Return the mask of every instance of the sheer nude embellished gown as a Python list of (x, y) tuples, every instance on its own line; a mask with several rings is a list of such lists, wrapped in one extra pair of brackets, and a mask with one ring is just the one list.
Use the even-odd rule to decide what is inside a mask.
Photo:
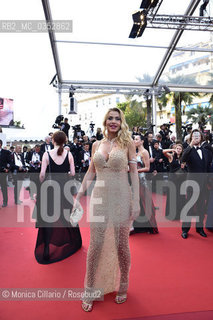
[(96, 171), (96, 180), (90, 201), (90, 243), (87, 256), (87, 261), (85, 281), (84, 285), (86, 290), (102, 289), (104, 294), (119, 290), (119, 293), (126, 293), (128, 286), (129, 273), (130, 265), (130, 258), (129, 241), (130, 217), (131, 189), (128, 178), (128, 166), (127, 149), (113, 148), (109, 155), (108, 159), (99, 151), (100, 141), (93, 157), (94, 164)]

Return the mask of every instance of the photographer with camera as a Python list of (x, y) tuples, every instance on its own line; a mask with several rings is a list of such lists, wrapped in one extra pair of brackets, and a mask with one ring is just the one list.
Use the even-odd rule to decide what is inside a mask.
[(83, 149), (84, 150), (80, 151), (79, 155), (79, 159), (81, 164), (81, 172), (86, 173), (89, 167), (91, 160), (91, 151), (89, 150), (90, 148), (90, 143), (88, 142), (84, 142), (83, 145)]
[(182, 141), (185, 142), (185, 138), (186, 136), (191, 134), (192, 130), (192, 124), (186, 124), (188, 125), (183, 126), (185, 125), (182, 125)]
[(101, 128), (99, 128), (101, 127), (97, 128), (96, 137), (97, 140), (102, 140), (103, 138), (103, 134)]
[(82, 129), (81, 131), (81, 126), (82, 125), (78, 124), (74, 126), (72, 126), (73, 131), (74, 129), (74, 134), (73, 139), (77, 137), (78, 139), (82, 138), (85, 134), (85, 133)]
[(160, 126), (161, 131), (160, 129), (159, 133), (162, 137), (162, 142), (163, 144), (165, 140), (166, 141), (170, 133), (172, 133), (172, 131), (170, 129), (171, 123), (167, 123), (169, 124), (164, 124)]
[(2, 207), (6, 207), (8, 202), (8, 198), (7, 183), (7, 173), (9, 172), (10, 162), (10, 153), (8, 150), (4, 150), (2, 147), (2, 140), (0, 140), (0, 184), (2, 192), (3, 198), (3, 203)]
[(69, 140), (69, 133), (70, 125), (68, 123), (68, 118), (66, 118), (65, 117), (64, 122), (62, 122), (60, 126), (59, 125), (60, 130), (64, 132)]
[(134, 141), (134, 136), (140, 135), (140, 132), (138, 127), (136, 126), (135, 125), (132, 129), (132, 138)]
[(42, 144), (40, 148), (40, 151), (43, 153), (47, 151), (49, 151), (53, 149), (54, 147), (51, 141), (51, 137), (50, 136), (46, 136), (45, 139), (45, 143)]
[(24, 159), (25, 165), (25, 166), (29, 166), (28, 160), (30, 152), (29, 153), (28, 148), (29, 147), (25, 146), (24, 145), (22, 154)]
[(15, 151), (11, 156), (11, 158), (10, 165), (13, 176), (14, 192), (14, 196), (15, 204), (21, 204), (22, 202), (19, 198), (20, 192), (22, 185), (21, 181), (23, 181), (25, 177), (25, 173), (27, 172), (27, 168), (25, 165), (23, 156), (21, 152), (21, 147), (22, 146), (18, 145), (15, 147)]
[[(43, 153), (40, 150), (40, 145), (35, 145), (34, 149), (35, 150), (31, 152), (28, 157), (29, 169), (30, 177), (30, 181), (34, 182), (36, 185), (37, 186), (39, 182), (39, 174), (41, 170), (41, 165), (42, 157)], [(32, 189), (30, 186), (29, 189), (31, 200), (34, 200), (33, 195)]]

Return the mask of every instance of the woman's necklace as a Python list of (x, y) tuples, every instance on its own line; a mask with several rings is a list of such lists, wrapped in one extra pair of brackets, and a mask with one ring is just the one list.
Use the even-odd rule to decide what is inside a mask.
[(107, 137), (107, 141), (110, 142), (110, 149), (108, 153), (108, 155), (109, 155), (112, 149), (114, 142), (116, 139), (117, 138), (109, 139)]

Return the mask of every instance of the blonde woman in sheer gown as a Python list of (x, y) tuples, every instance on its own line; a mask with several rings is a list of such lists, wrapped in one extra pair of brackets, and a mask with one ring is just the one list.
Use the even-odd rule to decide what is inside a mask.
[[(110, 108), (104, 118), (104, 139), (95, 142), (92, 147), (92, 157), (89, 169), (88, 169), (74, 203), (73, 210), (80, 205), (79, 200), (86, 190), (96, 175), (96, 182), (90, 200), (90, 243), (87, 255), (86, 273), (85, 280), (85, 292), (90, 293), (97, 289), (102, 289), (104, 294), (111, 292), (118, 291), (114, 302), (121, 303), (126, 302), (129, 279), (130, 260), (129, 239), (129, 232), (132, 221), (138, 217), (140, 211), (139, 196), (139, 184), (136, 161), (136, 152), (134, 143), (132, 139), (122, 111), (117, 108)], [(86, 311), (92, 311), (93, 305), (93, 299), (88, 297), (83, 299), (82, 308)], [(131, 188), (128, 179), (128, 167), (131, 178)], [(97, 199), (101, 199), (101, 204), (97, 204)]]

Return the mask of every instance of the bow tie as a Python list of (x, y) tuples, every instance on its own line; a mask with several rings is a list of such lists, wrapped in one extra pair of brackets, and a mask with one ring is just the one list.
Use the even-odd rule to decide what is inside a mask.
[(201, 150), (201, 147), (196, 147), (196, 150)]

